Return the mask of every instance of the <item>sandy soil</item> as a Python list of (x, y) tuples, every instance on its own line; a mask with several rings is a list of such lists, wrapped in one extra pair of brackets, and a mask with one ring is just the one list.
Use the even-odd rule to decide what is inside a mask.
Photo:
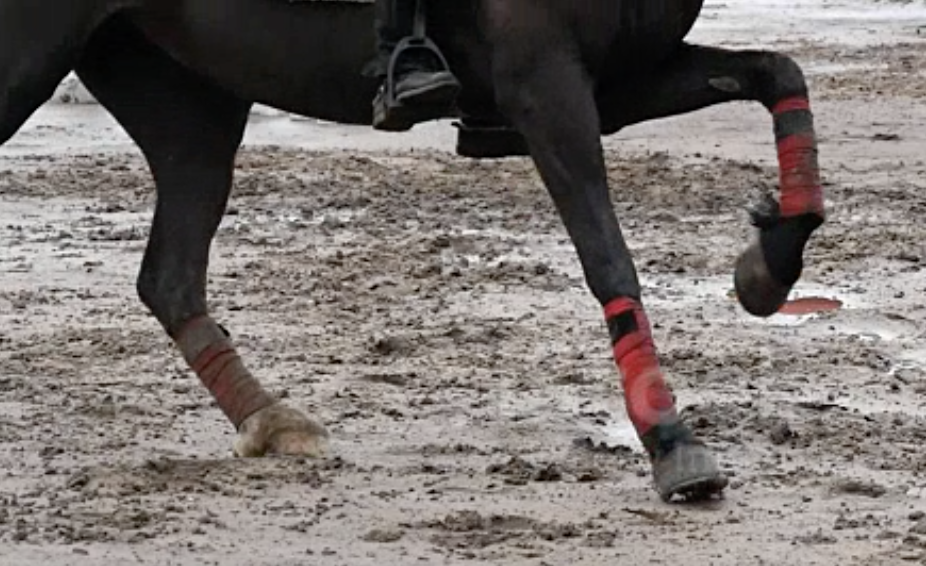
[(732, 45), (772, 45), (796, 55), (812, 80), (831, 217), (813, 242), (797, 295), (820, 294), (844, 300), (844, 310), (821, 316), (751, 319), (730, 299), (732, 262), (750, 235), (743, 208), (775, 183), (770, 119), (755, 105), (731, 105), (629, 129), (607, 140), (613, 195), (637, 261), (663, 359), (685, 412), (734, 478), (725, 500), (702, 506), (665, 506), (649, 487), (648, 466), (626, 420), (600, 311), (586, 290), (571, 246), (529, 162), (517, 159), (482, 164), (451, 156), (453, 130), (441, 122), (399, 137), (293, 119), (270, 112), (256, 113), (241, 157), (232, 207), (216, 241), (210, 281), (213, 310), (232, 331), (252, 369), (290, 402), (319, 416), (333, 432), (334, 457), (321, 462), (280, 459), (244, 461), (230, 458), (233, 432), (134, 294), (134, 277), (143, 251), (153, 202), (151, 180), (135, 151), (97, 107), (48, 105), (0, 154), (0, 564), (15, 566), (158, 564), (288, 565), (525, 564), (857, 565), (926, 563), (926, 299), (926, 225), (926, 76), (926, 9), (875, 4), (737, 0), (709, 6), (692, 39)]

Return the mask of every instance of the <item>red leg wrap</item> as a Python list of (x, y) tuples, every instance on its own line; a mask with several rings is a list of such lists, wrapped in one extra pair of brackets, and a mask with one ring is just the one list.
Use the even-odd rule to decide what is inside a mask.
[(816, 214), (822, 218), (824, 214), (824, 202), (818, 163), (818, 152), (809, 102), (804, 95), (781, 100), (772, 110), (776, 127), (778, 156), (780, 176), (780, 209), (782, 217), (792, 217), (807, 214)]
[(192, 320), (177, 334), (176, 341), (185, 358), (205, 386), (212, 394), (223, 412), (237, 429), (253, 413), (276, 402), (244, 366), (234, 347), (226, 335), (210, 317), (204, 316)]
[(638, 434), (642, 437), (657, 425), (673, 423), (678, 420), (673, 396), (665, 380), (659, 365), (648, 319), (641, 305), (632, 299), (620, 298), (605, 305), (605, 315), (610, 327), (614, 328), (614, 322), (619, 318), (624, 319), (620, 332), (612, 332), (614, 357), (622, 376), (627, 412)]

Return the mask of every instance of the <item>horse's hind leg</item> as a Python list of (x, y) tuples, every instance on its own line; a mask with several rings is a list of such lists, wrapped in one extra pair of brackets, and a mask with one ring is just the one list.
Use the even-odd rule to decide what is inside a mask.
[(616, 85), (599, 96), (603, 128), (606, 133), (633, 123), (684, 113), (727, 101), (748, 100), (760, 102), (772, 113), (780, 168), (780, 200), (765, 203), (752, 214), (759, 229), (759, 239), (740, 256), (736, 266), (735, 284), (739, 301), (748, 312), (760, 316), (771, 316), (782, 306), (801, 273), (804, 248), (812, 233), (824, 220), (823, 195), (819, 175), (813, 119), (808, 100), (808, 91), (801, 69), (792, 59), (776, 53), (759, 51), (731, 51), (717, 48), (683, 45), (677, 54), (662, 68), (630, 84)]
[(542, 179), (552, 197), (579, 256), (589, 288), (602, 305), (611, 334), (615, 359), (621, 372), (627, 411), (652, 461), (656, 488), (665, 499), (678, 495), (706, 496), (721, 491), (727, 483), (709, 451), (678, 417), (673, 396), (659, 366), (647, 316), (641, 303), (641, 290), (632, 258), (624, 239), (610, 199), (600, 135), (600, 120), (593, 94), (593, 86), (574, 54), (578, 50), (565, 38), (558, 38), (555, 23), (540, 29), (530, 26), (543, 25), (543, 13), (532, 12), (532, 19), (498, 18), (511, 24), (497, 31), (493, 61), (496, 93), (500, 108), (525, 138)]
[(158, 197), (151, 234), (138, 281), (139, 296), (167, 331), (240, 434), (235, 450), (242, 457), (273, 453), (321, 455), (328, 433), (303, 415), (278, 403), (244, 367), (225, 331), (207, 314), (206, 297), (207, 262), (211, 242), (223, 215), (231, 187), (235, 155), (245, 127), (250, 105), (197, 77), (156, 50), (123, 21), (111, 22), (92, 40), (78, 68), (78, 74), (97, 98), (114, 116), (143, 150), (155, 179)]
[(4, 0), (0, 5), (0, 146), (9, 140), (35, 111), (52, 96), (56, 87), (76, 63), (83, 46), (94, 30), (114, 8), (115, 2), (59, 2), (49, 11), (48, 3), (31, 0)]

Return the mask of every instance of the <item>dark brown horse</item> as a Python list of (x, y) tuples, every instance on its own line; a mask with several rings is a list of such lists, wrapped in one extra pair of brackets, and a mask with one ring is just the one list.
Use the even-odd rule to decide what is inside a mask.
[[(812, 121), (803, 73), (793, 60), (773, 52), (738, 52), (690, 45), (683, 41), (699, 14), (703, 0), (429, 0), (427, 14), (430, 32), (463, 86), (457, 114), (465, 118), (459, 151), (467, 156), (488, 156), (530, 152), (577, 251), (591, 292), (604, 308), (629, 414), (652, 461), (656, 488), (662, 496), (705, 496), (721, 491), (727, 483), (709, 451), (677, 417), (674, 401), (659, 366), (634, 266), (609, 197), (600, 137), (634, 123), (674, 115), (733, 100), (757, 101), (772, 113), (781, 167), (780, 198), (755, 215), (758, 237), (737, 262), (735, 279), (739, 300), (750, 313), (765, 317), (777, 311), (801, 273), (803, 247), (824, 218)], [(372, 29), (373, 5), (361, 0), (0, 0), (0, 143), (5, 143), (52, 93), (59, 81), (73, 69), (142, 149), (156, 181), (158, 200), (150, 239), (138, 280), (138, 291), (240, 434), (235, 452), (246, 457), (272, 453), (320, 455), (325, 449), (327, 434), (322, 426), (270, 396), (244, 366), (224, 329), (209, 316), (206, 305), (207, 257), (230, 191), (234, 162), (252, 103), (258, 102), (307, 116), (344, 123), (369, 124), (376, 83), (360, 73), (374, 52)]]

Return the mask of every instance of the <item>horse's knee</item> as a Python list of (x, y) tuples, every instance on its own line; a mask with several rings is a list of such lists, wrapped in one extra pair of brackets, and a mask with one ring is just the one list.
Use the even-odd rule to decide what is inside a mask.
[(758, 88), (757, 96), (760, 102), (771, 110), (779, 102), (792, 96), (806, 96), (808, 91), (804, 73), (799, 64), (792, 57), (776, 52), (767, 52), (761, 59), (756, 71), (758, 76), (756, 81)]

